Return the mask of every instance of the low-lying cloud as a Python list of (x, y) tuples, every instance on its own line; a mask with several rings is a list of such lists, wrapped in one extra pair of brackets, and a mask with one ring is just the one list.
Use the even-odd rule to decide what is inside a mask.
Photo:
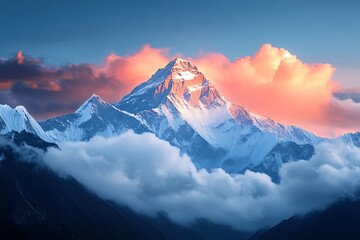
[(360, 149), (340, 143), (333, 144), (325, 143), (316, 148), (316, 155), (308, 161), (301, 161), (284, 164), (280, 171), (281, 183), (276, 186), (266, 174), (248, 171), (243, 174), (229, 175), (221, 169), (215, 169), (211, 172), (196, 169), (190, 158), (185, 155), (181, 155), (179, 150), (166, 142), (149, 133), (138, 135), (130, 131), (120, 136), (107, 139), (100, 137), (95, 137), (88, 142), (67, 142), (60, 145), (61, 150), (57, 149), (49, 149), (43, 156), (46, 164), (56, 172), (63, 176), (71, 176), (104, 199), (108, 199), (127, 206), (140, 213), (155, 216), (160, 212), (166, 213), (169, 218), (180, 224), (190, 224), (201, 218), (216, 223), (229, 225), (240, 230), (251, 231), (262, 227), (271, 226), (295, 214), (303, 214), (313, 210), (322, 209), (338, 200), (343, 198), (356, 197), (360, 184)]

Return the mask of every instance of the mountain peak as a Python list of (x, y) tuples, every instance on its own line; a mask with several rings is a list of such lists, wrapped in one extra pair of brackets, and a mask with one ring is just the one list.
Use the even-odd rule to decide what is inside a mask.
[(95, 102), (104, 102), (99, 95), (95, 94), (90, 95), (92, 96), (86, 101)]
[(24, 106), (19, 106), (12, 108), (7, 105), (0, 105), (0, 133), (3, 134), (8, 133), (14, 131), (20, 132), (24, 130), (27, 132), (37, 134), (41, 139), (49, 141), (48, 137), (46, 135), (42, 129), (36, 121), (28, 112)]
[(100, 96), (96, 94), (92, 94), (85, 102), (86, 104), (87, 102), (94, 103), (106, 103)]
[(163, 68), (159, 69), (150, 79), (134, 88), (132, 92), (123, 98), (116, 106), (121, 109), (125, 110), (132, 113), (136, 113), (140, 111), (157, 107), (164, 100), (171, 98), (175, 98), (182, 101), (183, 100), (188, 102), (194, 106), (198, 106), (202, 103), (208, 106), (216, 102), (216, 104), (223, 104), (224, 102), (223, 98), (210, 82), (205, 78), (204, 74), (200, 72), (194, 64), (182, 58), (176, 58), (170, 62)]
[(103, 100), (97, 95), (96, 94), (92, 94), (91, 97), (86, 100), (75, 112), (76, 113), (81, 113), (87, 110), (91, 112), (92, 112), (96, 111), (93, 109), (95, 109), (102, 105), (106, 105), (109, 103), (107, 103)]
[(97, 99), (101, 99), (100, 96), (94, 93), (93, 93), (90, 98), (92, 99), (93, 98)]
[(192, 80), (200, 73), (195, 65), (191, 63), (191, 62), (181, 58), (176, 58), (170, 62), (169, 63), (164, 69), (171, 69), (170, 73), (173, 81), (185, 81)]
[(177, 57), (178, 58), (176, 58), (169, 63), (170, 64), (172, 65), (172, 68), (186, 68), (184, 69), (192, 68), (196, 68), (196, 66), (194, 65), (189, 61), (185, 59)]

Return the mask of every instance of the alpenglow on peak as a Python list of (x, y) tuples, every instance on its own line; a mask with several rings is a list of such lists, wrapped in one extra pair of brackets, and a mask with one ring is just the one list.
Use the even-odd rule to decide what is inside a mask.
[(197, 71), (197, 67), (194, 64), (187, 60), (182, 58), (176, 58), (170, 62), (169, 63), (170, 66), (171, 64), (173, 69), (190, 70), (196, 69)]
[(192, 80), (200, 73), (195, 65), (191, 63), (191, 62), (181, 58), (176, 58), (167, 65), (164, 69), (171, 69), (171, 75), (173, 80), (176, 81), (185, 81)]
[(221, 97), (218, 92), (214, 89), (212, 84), (205, 78), (204, 74), (199, 71), (195, 65), (188, 61), (180, 58), (176, 58), (168, 63), (165, 67), (160, 69), (147, 81), (139, 85), (119, 102), (116, 106), (132, 113), (147, 109), (151, 109), (158, 106), (164, 100), (168, 97), (175, 96), (180, 99), (184, 99), (197, 105), (201, 98), (203, 100), (209, 96), (213, 100), (218, 99), (222, 102)]

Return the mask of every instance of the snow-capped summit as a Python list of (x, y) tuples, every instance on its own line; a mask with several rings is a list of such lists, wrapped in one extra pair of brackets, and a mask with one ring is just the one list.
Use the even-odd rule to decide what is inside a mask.
[(12, 108), (7, 105), (0, 105), (0, 134), (5, 134), (14, 131), (20, 132), (24, 130), (24, 131), (38, 135), (41, 138), (46, 141), (50, 141), (48, 137), (40, 126), (32, 116), (28, 112), (24, 106), (19, 106)]
[(171, 67), (171, 69), (173, 81), (181, 81), (194, 80), (195, 77), (200, 73), (195, 65), (188, 61), (180, 58), (175, 59), (169, 63), (167, 67)]
[(148, 128), (159, 137), (168, 141), (190, 155), (198, 166), (207, 168), (216, 167), (221, 167), (232, 172), (240, 171), (250, 165), (257, 166), (278, 142), (292, 141), (297, 144), (303, 144), (308, 143), (315, 144), (322, 141), (322, 139), (300, 128), (279, 124), (268, 118), (254, 114), (239, 106), (230, 102), (219, 93), (214, 86), (194, 64), (181, 58), (176, 58), (154, 74), (149, 80), (139, 85), (116, 105), (120, 109), (130, 112), (143, 119)]
[(194, 105), (199, 106), (201, 102), (207, 105), (224, 103), (224, 99), (220, 95), (213, 86), (197, 68), (197, 67), (190, 62), (180, 58), (177, 58), (167, 64), (164, 68), (160, 69), (147, 81), (138, 86), (126, 96), (116, 106), (121, 109), (134, 113), (144, 110), (149, 110), (160, 105), (160, 103), (168, 97), (175, 96), (173, 97), (184, 99)]
[(50, 119), (44, 122), (40, 123), (43, 128), (50, 137), (57, 141), (74, 141), (87, 140), (96, 135), (109, 136), (119, 135), (130, 128), (136, 132), (143, 132), (148, 130), (137, 117), (124, 111), (118, 109), (111, 104), (104, 101), (97, 95), (93, 94), (90, 98), (85, 101), (74, 113)]
[(179, 57), (176, 58), (168, 63), (166, 67), (170, 66), (173, 70), (182, 70), (182, 71), (186, 70), (191, 72), (192, 71), (198, 71), (196, 66), (189, 61)]
[(355, 132), (353, 133), (348, 133), (341, 136), (336, 139), (346, 143), (360, 148), (360, 132)]
[(80, 112), (89, 105), (92, 105), (94, 107), (99, 104), (106, 104), (106, 102), (101, 99), (97, 94), (92, 94), (91, 97), (86, 100), (75, 112)]
[(79, 120), (80, 124), (81, 123), (85, 122), (93, 117), (93, 115), (99, 115), (99, 111), (100, 113), (103, 109), (108, 107), (112, 108), (114, 107), (110, 104), (102, 100), (98, 95), (94, 94), (92, 94), (92, 96), (83, 103), (75, 112), (75, 114), (77, 114), (81, 116), (81, 118)]
[[(98, 95), (93, 95), (87, 100), (73, 113), (44, 121), (41, 125), (48, 135), (58, 141), (67, 140), (87, 140), (95, 135), (110, 136), (118, 135), (130, 129), (140, 133), (148, 131), (175, 146), (179, 147), (182, 152), (190, 156), (197, 167), (209, 169), (221, 167), (229, 172), (240, 172), (246, 169), (259, 169), (266, 172), (272, 172), (281, 165), (281, 160), (298, 159), (305, 155), (298, 154), (304, 149), (310, 149), (310, 146), (299, 146), (303, 144), (316, 144), (324, 140), (300, 128), (293, 126), (286, 126), (275, 122), (271, 119), (254, 114), (224, 98), (216, 88), (195, 65), (188, 61), (180, 58), (176, 58), (158, 71), (147, 81), (136, 87), (118, 103), (113, 105), (104, 101)], [(288, 146), (294, 149), (288, 150)], [(266, 160), (266, 164), (262, 164)]]

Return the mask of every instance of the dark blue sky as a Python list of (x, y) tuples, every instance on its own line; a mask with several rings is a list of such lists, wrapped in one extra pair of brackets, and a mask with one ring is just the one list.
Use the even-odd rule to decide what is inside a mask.
[(42, 0), (31, 1), (27, 0), (0, 0), (0, 57), (7, 57), (21, 49), (27, 54), (37, 57), (42, 57), (54, 64), (73, 62), (101, 63), (108, 53), (125, 54), (137, 52), (145, 42), (159, 48), (168, 47), (172, 53), (181, 53), (186, 56), (197, 56), (201, 51), (220, 52), (232, 59), (246, 55), (251, 55), (264, 43), (270, 43), (275, 46), (286, 48), (306, 62), (328, 62), (339, 68), (360, 68), (360, 33), (359, 29), (360, 19), (360, 3), (356, 1), (285, 1), (255, 0), (221, 1), (179, 0), (175, 1), (163, 0), (148, 1), (144, 0), (121, 0), (117, 1), (83, 0)]

